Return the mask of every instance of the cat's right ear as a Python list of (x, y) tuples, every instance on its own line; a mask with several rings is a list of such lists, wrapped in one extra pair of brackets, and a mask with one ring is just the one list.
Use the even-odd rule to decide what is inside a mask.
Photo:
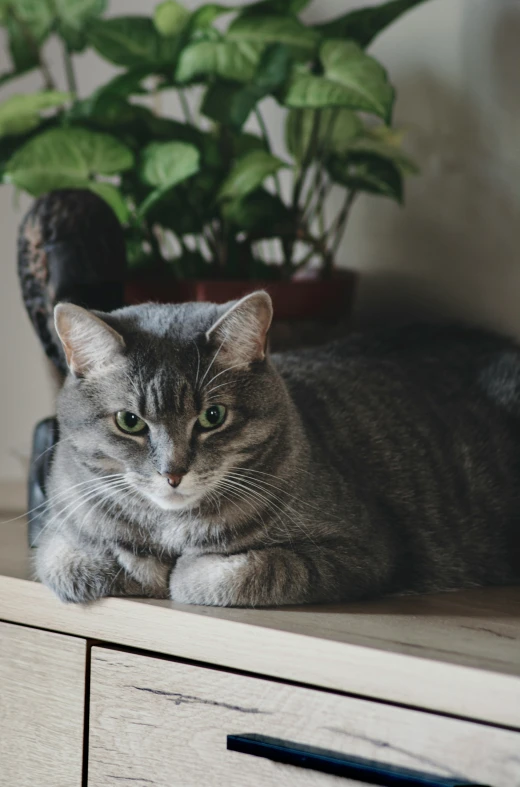
[(61, 341), (69, 368), (72, 374), (77, 377), (81, 377), (93, 370), (112, 364), (124, 349), (125, 344), (121, 335), (106, 323), (95, 315), (83, 308), (72, 304), (63, 303), (56, 306), (54, 312), (56, 330)]

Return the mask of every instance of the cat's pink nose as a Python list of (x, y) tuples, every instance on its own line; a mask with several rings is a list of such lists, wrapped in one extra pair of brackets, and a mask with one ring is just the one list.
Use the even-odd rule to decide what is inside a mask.
[(166, 477), (169, 485), (174, 488), (177, 488), (180, 484), (185, 473), (163, 473), (164, 477)]

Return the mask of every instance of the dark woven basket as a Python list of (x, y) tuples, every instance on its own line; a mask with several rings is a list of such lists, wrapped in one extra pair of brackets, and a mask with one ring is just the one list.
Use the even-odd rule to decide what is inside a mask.
[(18, 270), (23, 300), (32, 323), (46, 353), (62, 374), (66, 372), (65, 358), (54, 328), (53, 309), (57, 302), (67, 301), (93, 309), (109, 311), (119, 308), (124, 304), (124, 282), (126, 274), (126, 258), (123, 231), (113, 211), (104, 200), (88, 190), (56, 190), (37, 199), (21, 224), (18, 240)]
[[(115, 215), (106, 202), (88, 190), (58, 190), (37, 199), (21, 224), (18, 241), (18, 271), (24, 304), (43, 348), (61, 375), (66, 373), (65, 357), (55, 330), (53, 313), (56, 303), (66, 301), (92, 309), (111, 311), (124, 305), (124, 284), (126, 273), (126, 258), (123, 232)], [(39, 422), (34, 429), (33, 446), (28, 478), (29, 544), (36, 547), (44, 523), (46, 484), (54, 448), (59, 438), (56, 418), (51, 417)]]

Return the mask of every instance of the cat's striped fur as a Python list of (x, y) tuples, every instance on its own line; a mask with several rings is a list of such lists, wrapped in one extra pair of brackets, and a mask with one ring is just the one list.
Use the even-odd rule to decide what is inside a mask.
[[(512, 341), (475, 330), (459, 328), (413, 328), (382, 336), (354, 337), (319, 348), (270, 357), (263, 352), (272, 312), (268, 295), (260, 292), (231, 305), (138, 306), (95, 317), (73, 305), (58, 307), (57, 325), (72, 371), (58, 402), (61, 439), (53, 464), (47, 522), (37, 553), (37, 574), (65, 601), (83, 601), (114, 593), (168, 597), (181, 602), (218, 605), (260, 605), (336, 601), (399, 591), (422, 592), (474, 585), (511, 583), (520, 580), (520, 350)], [(114, 423), (115, 411), (133, 411), (150, 425), (146, 436), (121, 435)], [(224, 425), (205, 433), (196, 429), (197, 416), (215, 402), (228, 408)], [(171, 489), (163, 474), (180, 470), (183, 477), (178, 489)]]

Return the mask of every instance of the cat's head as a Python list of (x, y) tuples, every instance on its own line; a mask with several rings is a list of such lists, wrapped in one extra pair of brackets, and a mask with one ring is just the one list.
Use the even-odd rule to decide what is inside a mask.
[(257, 292), (222, 307), (213, 304), (147, 305), (125, 308), (110, 314), (92, 313), (71, 304), (61, 304), (56, 307), (56, 327), (66, 355), (70, 373), (60, 397), (58, 413), (62, 438), (69, 441), (76, 458), (93, 471), (108, 475), (122, 473), (127, 482), (125, 495), (134, 490), (162, 509), (191, 509), (219, 494), (230, 500), (240, 498), (240, 481), (234, 473), (241, 466), (255, 463), (270, 453), (282, 430), (287, 393), (267, 354), (267, 336), (272, 317), (272, 304), (266, 292)]

